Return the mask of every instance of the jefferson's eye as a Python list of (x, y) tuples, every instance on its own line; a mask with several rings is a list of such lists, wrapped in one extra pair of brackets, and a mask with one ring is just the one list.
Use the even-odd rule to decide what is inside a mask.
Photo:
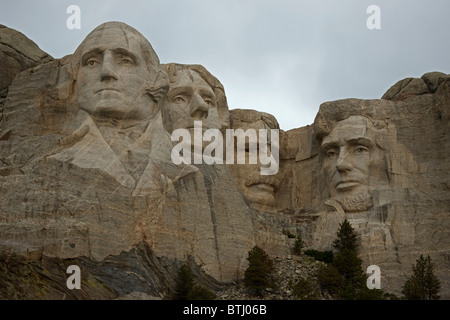
[(185, 101), (185, 99), (181, 96), (178, 96), (174, 97), (172, 101), (176, 103), (184, 103)]
[(360, 146), (356, 147), (354, 151), (356, 153), (360, 153), (358, 154), (364, 153), (368, 151), (368, 148), (363, 146)]
[(210, 99), (206, 98), (204, 99), (205, 103), (209, 106), (212, 106), (213, 105), (213, 101)]

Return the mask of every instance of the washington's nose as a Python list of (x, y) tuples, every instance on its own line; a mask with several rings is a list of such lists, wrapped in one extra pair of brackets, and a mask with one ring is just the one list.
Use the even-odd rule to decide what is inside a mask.
[(102, 64), (101, 75), (101, 79), (102, 81), (114, 79), (115, 80), (119, 79), (114, 69), (114, 61), (112, 55), (108, 53), (105, 53)]
[(194, 94), (191, 99), (190, 104), (190, 111), (191, 117), (195, 118), (196, 119), (204, 119), (208, 116), (209, 108), (207, 104), (200, 95), (196, 94)]

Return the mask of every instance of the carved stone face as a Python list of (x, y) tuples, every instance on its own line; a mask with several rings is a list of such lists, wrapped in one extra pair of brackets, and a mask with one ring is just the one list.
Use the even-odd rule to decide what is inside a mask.
[[(245, 143), (245, 164), (237, 164), (237, 151), (238, 146), (235, 142), (235, 159), (234, 164), (229, 164), (227, 165), (236, 182), (238, 188), (249, 202), (251, 207), (263, 211), (273, 211), (275, 204), (275, 193), (279, 184), (279, 180), (276, 175), (261, 175), (261, 169), (262, 165), (259, 160), (259, 154), (256, 164), (249, 164), (249, 154), (250, 146), (248, 142)], [(270, 127), (263, 121), (260, 119), (251, 123), (247, 122), (242, 122), (237, 126), (233, 125), (232, 128), (237, 129), (239, 128), (245, 131), (250, 128), (255, 129), (258, 134), (259, 129), (268, 129), (268, 143), (267, 148), (269, 153), (271, 152), (270, 137), (270, 129), (276, 129)], [(246, 110), (243, 112), (255, 112), (252, 110)]]
[(169, 103), (166, 107), (164, 114), (164, 120), (168, 131), (172, 132), (177, 129), (181, 128), (193, 130), (194, 125), (194, 121), (202, 121), (203, 130), (214, 128), (220, 128), (220, 124), (217, 109), (216, 97), (214, 91), (208, 84), (197, 72), (188, 69), (184, 69), (178, 71), (174, 77), (169, 89), (168, 96)]
[(80, 59), (80, 66), (75, 84), (80, 109), (84, 110), (90, 114), (95, 116), (119, 119), (131, 119), (138, 120), (145, 119), (151, 116), (153, 112), (151, 98), (143, 93), (148, 86), (148, 79), (151, 78), (144, 59), (140, 44), (141, 37), (121, 28), (113, 27), (92, 32), (84, 41)]
[(367, 118), (360, 116), (351, 116), (348, 119), (338, 122), (329, 135), (324, 138), (321, 145), (324, 158), (323, 166), (329, 183), (331, 196), (336, 198), (344, 202), (346, 198), (369, 193), (369, 183), (375, 145), (374, 131), (371, 126)]

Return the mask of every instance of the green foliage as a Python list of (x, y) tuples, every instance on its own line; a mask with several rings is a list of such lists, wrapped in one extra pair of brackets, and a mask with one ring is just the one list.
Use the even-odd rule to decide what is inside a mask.
[(350, 285), (356, 287), (366, 286), (366, 276), (362, 268), (362, 260), (358, 258), (357, 254), (353, 251), (345, 248), (335, 256), (332, 264), (344, 278), (346, 285)]
[(292, 292), (294, 296), (294, 297), (303, 300), (310, 300), (315, 298), (316, 297), (312, 283), (306, 279), (302, 278), (300, 278), (292, 287)]
[(273, 287), (274, 284), (271, 278), (271, 274), (274, 268), (273, 262), (265, 251), (258, 246), (254, 246), (250, 251), (247, 259), (249, 263), (248, 267), (244, 273), (244, 285), (249, 289), (254, 291), (257, 295), (261, 296), (264, 289), (269, 287)]
[(434, 266), (429, 255), (425, 259), (422, 254), (420, 257), (412, 267), (413, 273), (406, 281), (402, 289), (402, 293), (405, 299), (412, 300), (436, 300), (440, 299), (439, 292), (441, 287), (440, 280), (435, 276), (434, 271)]
[(175, 292), (173, 299), (178, 300), (214, 300), (216, 297), (215, 293), (204, 287), (203, 286), (195, 285), (194, 276), (190, 267), (186, 263), (180, 267), (180, 269), (178, 273), (176, 285)]
[(180, 267), (180, 269), (178, 273), (175, 291), (174, 299), (179, 300), (187, 300), (189, 292), (193, 289), (194, 285), (194, 277), (191, 268), (186, 264), (185, 264)]
[(296, 237), (295, 234), (291, 233), (290, 231), (283, 228), (282, 233), (288, 237), (289, 238), (294, 238)]
[(302, 239), (301, 235), (298, 235), (295, 241), (293, 249), (292, 248), (292, 253), (296, 255), (301, 255), (301, 252), (303, 248), (304, 244), (304, 243)]
[(356, 242), (358, 236), (346, 218), (340, 225), (337, 233), (337, 237), (332, 246), (337, 249), (338, 253), (334, 257), (330, 265), (323, 266), (318, 269), (317, 276), (320, 285), (322, 289), (327, 291), (331, 294), (340, 299), (351, 300), (370, 300), (389, 299), (394, 297), (381, 290), (373, 289), (368, 289), (366, 284), (367, 276), (362, 268), (362, 260), (358, 258), (357, 253), (358, 246)]
[(344, 287), (344, 278), (333, 265), (329, 264), (327, 265), (321, 265), (318, 269), (316, 276), (322, 291), (326, 291), (333, 295), (338, 294)]
[(334, 258), (333, 252), (331, 251), (320, 251), (311, 249), (307, 249), (309, 250), (304, 251), (304, 254), (314, 258), (315, 260), (320, 261), (327, 263), (332, 263)]
[(333, 247), (337, 249), (339, 252), (345, 249), (347, 249), (351, 251), (357, 252), (358, 248), (357, 239), (357, 235), (353, 228), (347, 219), (343, 219), (345, 220), (339, 225), (339, 229), (337, 233), (337, 237), (333, 243)]
[(367, 286), (366, 287), (362, 287), (359, 292), (359, 296), (357, 298), (361, 300), (398, 300), (398, 299), (394, 294), (390, 294), (380, 289), (368, 289)]
[(203, 286), (195, 285), (189, 292), (187, 298), (189, 300), (212, 300), (216, 299), (216, 294)]

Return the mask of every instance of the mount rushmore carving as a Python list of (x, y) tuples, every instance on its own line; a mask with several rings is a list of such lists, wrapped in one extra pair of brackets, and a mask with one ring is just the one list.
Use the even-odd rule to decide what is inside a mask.
[[(4, 27), (0, 28), (0, 158), (0, 251), (22, 257), (28, 263), (41, 263), (40, 277), (46, 281), (46, 297), (59, 298), (57, 287), (64, 285), (57, 272), (73, 262), (82, 266), (93, 282), (102, 284), (102, 289), (91, 287), (85, 293), (91, 298), (115, 298), (136, 292), (162, 297), (172, 288), (178, 267), (188, 261), (198, 276), (213, 286), (242, 279), (248, 252), (255, 244), (265, 248), (272, 256), (289, 254), (293, 242), (283, 232), (286, 228), (302, 236), (308, 248), (329, 250), (340, 222), (346, 217), (360, 236), (360, 256), (366, 266), (376, 264), (381, 268), (383, 289), (398, 293), (412, 264), (422, 254), (429, 254), (436, 263), (436, 273), (442, 283), (442, 297), (450, 298), (450, 194), (449, 177), (450, 137), (450, 75), (436, 72), (402, 80), (392, 86), (380, 100), (347, 99), (322, 103), (312, 125), (283, 132), (273, 115), (254, 110), (228, 107), (224, 86), (201, 65), (162, 64), (149, 42), (135, 29), (121, 22), (108, 22), (95, 28), (72, 54), (55, 60), (17, 31)], [(261, 163), (174, 163), (170, 157), (175, 143), (170, 137), (176, 129), (185, 129), (193, 133), (195, 121), (201, 121), (204, 131), (214, 129), (224, 133), (228, 129), (279, 130), (279, 144), (268, 146), (268, 152), (279, 150), (278, 171), (272, 175), (260, 175)], [(28, 297), (37, 298), (36, 290), (17, 280), (15, 289), (29, 292)], [(14, 274), (2, 274), (3, 282), (13, 283)], [(248, 159), (249, 142), (244, 151)], [(45, 278), (45, 272), (55, 275)]]

